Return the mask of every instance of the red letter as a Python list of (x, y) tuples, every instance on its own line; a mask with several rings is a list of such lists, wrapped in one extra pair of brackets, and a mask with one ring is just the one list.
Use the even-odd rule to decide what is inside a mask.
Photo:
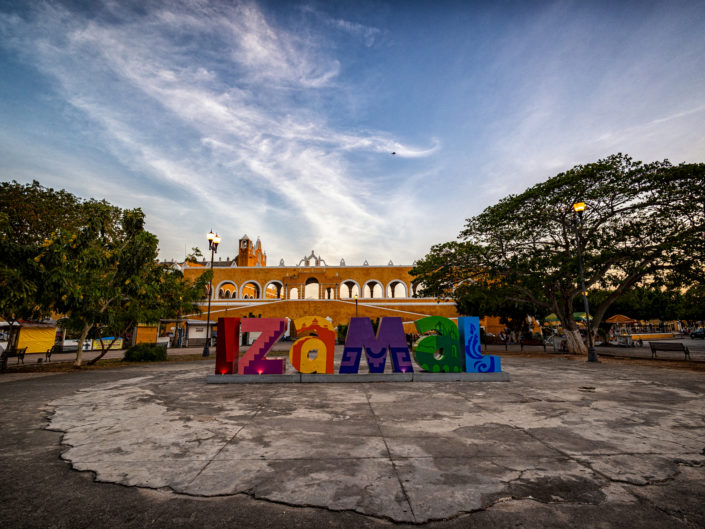
[(215, 374), (232, 374), (237, 372), (239, 353), (239, 340), (240, 318), (219, 318), (217, 325), (216, 363)]

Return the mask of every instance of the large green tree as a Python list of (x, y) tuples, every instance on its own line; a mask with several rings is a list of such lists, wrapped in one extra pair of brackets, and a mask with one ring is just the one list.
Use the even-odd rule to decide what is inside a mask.
[[(200, 278), (196, 285), (186, 283), (181, 273), (157, 263), (158, 242), (156, 237), (144, 229), (144, 215), (140, 209), (122, 210), (104, 203), (92, 203), (85, 205), (92, 211), (88, 221), (77, 231), (57, 230), (53, 237), (44, 243), (42, 253), (35, 259), (49, 271), (45, 285), (55, 298), (55, 310), (67, 315), (72, 325), (80, 329), (79, 345), (83, 342), (91, 331), (98, 339), (107, 331), (115, 338), (123, 336), (139, 322), (154, 322), (165, 317), (173, 316), (185, 310), (194, 310), (207, 278)], [(111, 347), (114, 341), (105, 344), (101, 338), (101, 353), (91, 363), (101, 358)], [(82, 365), (82, 348), (78, 347), (75, 366)]]
[[(3, 184), (0, 214), (0, 285), (8, 295), (0, 296), (0, 316), (7, 320), (42, 318), (52, 312), (65, 316), (65, 323), (79, 330), (81, 345), (91, 330), (98, 338), (108, 331), (115, 337), (122, 336), (138, 322), (150, 322), (197, 310), (197, 305), (209, 276), (205, 274), (195, 283), (186, 282), (180, 272), (157, 262), (157, 238), (144, 228), (144, 215), (140, 209), (122, 210), (104, 201), (82, 200), (66, 192), (44, 188), (40, 184), (22, 185), (14, 183)], [(102, 342), (102, 351), (98, 358), (102, 357), (113, 344)], [(83, 350), (79, 346), (75, 364), (81, 366)]]
[[(586, 290), (602, 289), (608, 294), (591, 308), (596, 329), (612, 302), (637, 284), (680, 286), (705, 283), (705, 164), (682, 164), (674, 167), (667, 161), (643, 164), (619, 153), (591, 164), (577, 166), (519, 194), (506, 197), (468, 220), (459, 240), (436, 245), (412, 271), (423, 294), (454, 298), (465, 312), (473, 309), (470, 299), (484, 297), (496, 305), (512, 302), (535, 307), (538, 312), (556, 312), (567, 334), (571, 351), (586, 352), (573, 316), (574, 299), (583, 292), (579, 283), (578, 250), (583, 254)], [(580, 217), (573, 211), (573, 203), (586, 202), (587, 208)]]
[(59, 229), (74, 230), (84, 223), (86, 216), (82, 200), (65, 191), (42, 187), (36, 180), (30, 184), (21, 184), (14, 181), (0, 183), (0, 317), (10, 324), (10, 345), (15, 345), (16, 327), (12, 324), (21, 319), (34, 320), (50, 315), (52, 302), (44, 287), (44, 272), (35, 259), (48, 239)]

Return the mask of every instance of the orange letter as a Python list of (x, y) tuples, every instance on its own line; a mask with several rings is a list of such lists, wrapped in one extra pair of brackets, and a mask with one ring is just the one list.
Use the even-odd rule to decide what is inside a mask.
[[(323, 373), (334, 374), (335, 331), (331, 323), (326, 318), (313, 316), (314, 317), (304, 317), (294, 320), (294, 326), (299, 336), (316, 332), (317, 336), (305, 336), (297, 340), (290, 349), (289, 358), (293, 368), (302, 373)], [(316, 358), (310, 359), (309, 353), (317, 350)]]

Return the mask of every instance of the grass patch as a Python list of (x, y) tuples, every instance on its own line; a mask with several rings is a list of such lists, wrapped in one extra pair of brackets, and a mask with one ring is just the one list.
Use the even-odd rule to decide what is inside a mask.
[[(123, 367), (141, 365), (138, 363), (125, 361), (122, 359), (111, 358), (107, 359), (102, 359), (92, 366), (85, 363), (80, 367), (73, 367), (73, 360), (69, 361), (46, 362), (31, 364), (9, 364), (6, 373), (38, 373), (83, 371), (109, 369)], [(214, 356), (208, 359), (204, 359), (201, 354), (190, 354), (186, 355), (176, 355), (169, 357), (164, 361), (150, 362), (150, 364), (163, 364), (202, 361), (203, 360), (214, 360)]]

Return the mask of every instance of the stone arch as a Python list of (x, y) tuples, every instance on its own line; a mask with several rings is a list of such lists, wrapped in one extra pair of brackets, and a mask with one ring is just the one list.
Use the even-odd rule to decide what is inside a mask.
[(419, 297), (418, 291), (425, 287), (424, 286), (423, 282), (418, 282), (420, 283), (413, 283), (412, 286), (413, 297)]
[(213, 290), (218, 293), (217, 299), (228, 299), (237, 297), (238, 287), (233, 281), (229, 280), (224, 280), (219, 283)]
[(320, 299), (320, 283), (318, 279), (314, 277), (310, 277), (305, 281), (304, 288), (304, 299)]
[(475, 283), (475, 280), (471, 278), (466, 278), (453, 285), (452, 290), (454, 292), (455, 292), (457, 288), (461, 286), (462, 284), (470, 282), (468, 283), (472, 284)]
[(405, 282), (395, 279), (389, 282), (387, 286), (386, 293), (386, 298), (408, 298), (408, 288)]
[(241, 290), (241, 299), (260, 299), (262, 295), (263, 290), (261, 286), (257, 281), (253, 280), (248, 280), (242, 283)]
[(362, 297), (368, 299), (378, 298), (377, 299), (385, 297), (384, 294), (384, 286), (379, 280), (371, 279), (366, 281), (363, 287), (363, 293)]
[(290, 287), (288, 292), (287, 299), (298, 299), (299, 297), (299, 287)]
[(278, 280), (270, 280), (265, 284), (264, 291), (264, 297), (267, 299), (282, 299), (285, 297), (284, 290), (284, 286), (282, 282)]
[(361, 298), (361, 289), (359, 284), (356, 280), (348, 279), (340, 282), (339, 293), (339, 299), (354, 299), (356, 295)]

